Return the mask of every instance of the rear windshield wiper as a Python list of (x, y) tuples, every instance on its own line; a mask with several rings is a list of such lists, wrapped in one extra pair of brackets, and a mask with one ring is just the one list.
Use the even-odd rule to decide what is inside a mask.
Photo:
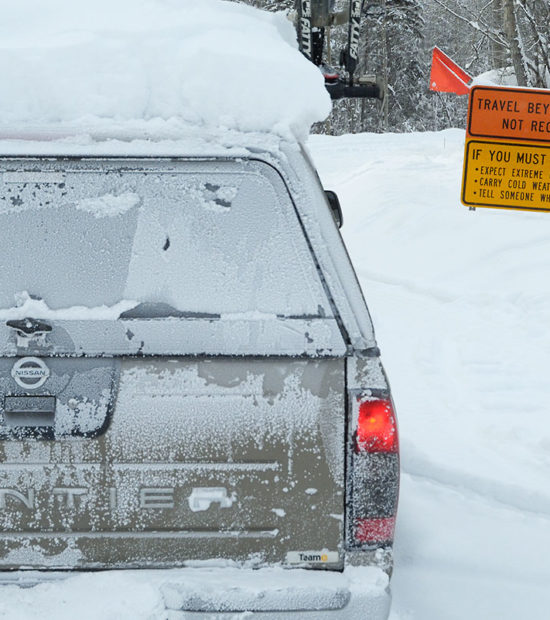
[(219, 319), (221, 315), (203, 312), (193, 312), (181, 311), (176, 309), (167, 303), (144, 302), (120, 314), (119, 319), (149, 319), (158, 318), (207, 319)]

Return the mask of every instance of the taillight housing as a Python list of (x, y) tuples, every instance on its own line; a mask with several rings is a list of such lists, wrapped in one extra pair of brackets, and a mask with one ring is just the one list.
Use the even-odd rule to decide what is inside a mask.
[(352, 449), (348, 459), (349, 468), (348, 483), (348, 540), (351, 547), (390, 547), (393, 541), (399, 489), (399, 448), (397, 422), (393, 404), (389, 395), (375, 396), (371, 394), (360, 394), (354, 393), (352, 397), (350, 437)]
[(354, 443), (355, 451), (359, 453), (363, 452), (372, 453), (398, 453), (398, 445), (397, 425), (392, 403), (390, 399), (367, 398), (358, 398), (358, 410)]
[(363, 518), (356, 518), (353, 524), (354, 536), (355, 541), (360, 544), (378, 544), (392, 541), (394, 537), (395, 525), (395, 516), (391, 517), (367, 519)]

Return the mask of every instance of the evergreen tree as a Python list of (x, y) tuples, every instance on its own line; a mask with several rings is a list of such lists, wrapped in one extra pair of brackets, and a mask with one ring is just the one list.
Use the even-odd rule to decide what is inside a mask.
[(386, 123), (392, 130), (405, 131), (415, 129), (423, 129), (427, 127), (428, 104), (427, 86), (428, 82), (428, 72), (427, 61), (423, 49), (423, 21), (421, 7), (418, 0), (386, 0), (386, 11), (384, 23), (386, 35), (387, 74), (388, 86), (388, 117)]

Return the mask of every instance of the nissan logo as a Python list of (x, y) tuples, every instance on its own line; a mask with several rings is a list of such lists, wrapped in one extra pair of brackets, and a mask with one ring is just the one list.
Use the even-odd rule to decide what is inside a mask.
[(18, 360), (12, 368), (11, 375), (17, 384), (22, 388), (32, 390), (40, 388), (50, 376), (50, 370), (41, 358), (31, 357), (26, 357)]

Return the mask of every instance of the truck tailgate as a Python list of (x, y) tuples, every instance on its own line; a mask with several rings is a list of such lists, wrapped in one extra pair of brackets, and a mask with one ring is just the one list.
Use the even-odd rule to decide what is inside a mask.
[(156, 358), (83, 359), (43, 359), (50, 367), (50, 396), (55, 397), (55, 413), (32, 422), (34, 396), (21, 403), (9, 400), (13, 360), (3, 358), (0, 372), (3, 407), (0, 423), (0, 565), (4, 568), (50, 568), (155, 567), (180, 566), (189, 561), (215, 558), (336, 568), (342, 565), (344, 494), (345, 376), (343, 359), (239, 358)]

